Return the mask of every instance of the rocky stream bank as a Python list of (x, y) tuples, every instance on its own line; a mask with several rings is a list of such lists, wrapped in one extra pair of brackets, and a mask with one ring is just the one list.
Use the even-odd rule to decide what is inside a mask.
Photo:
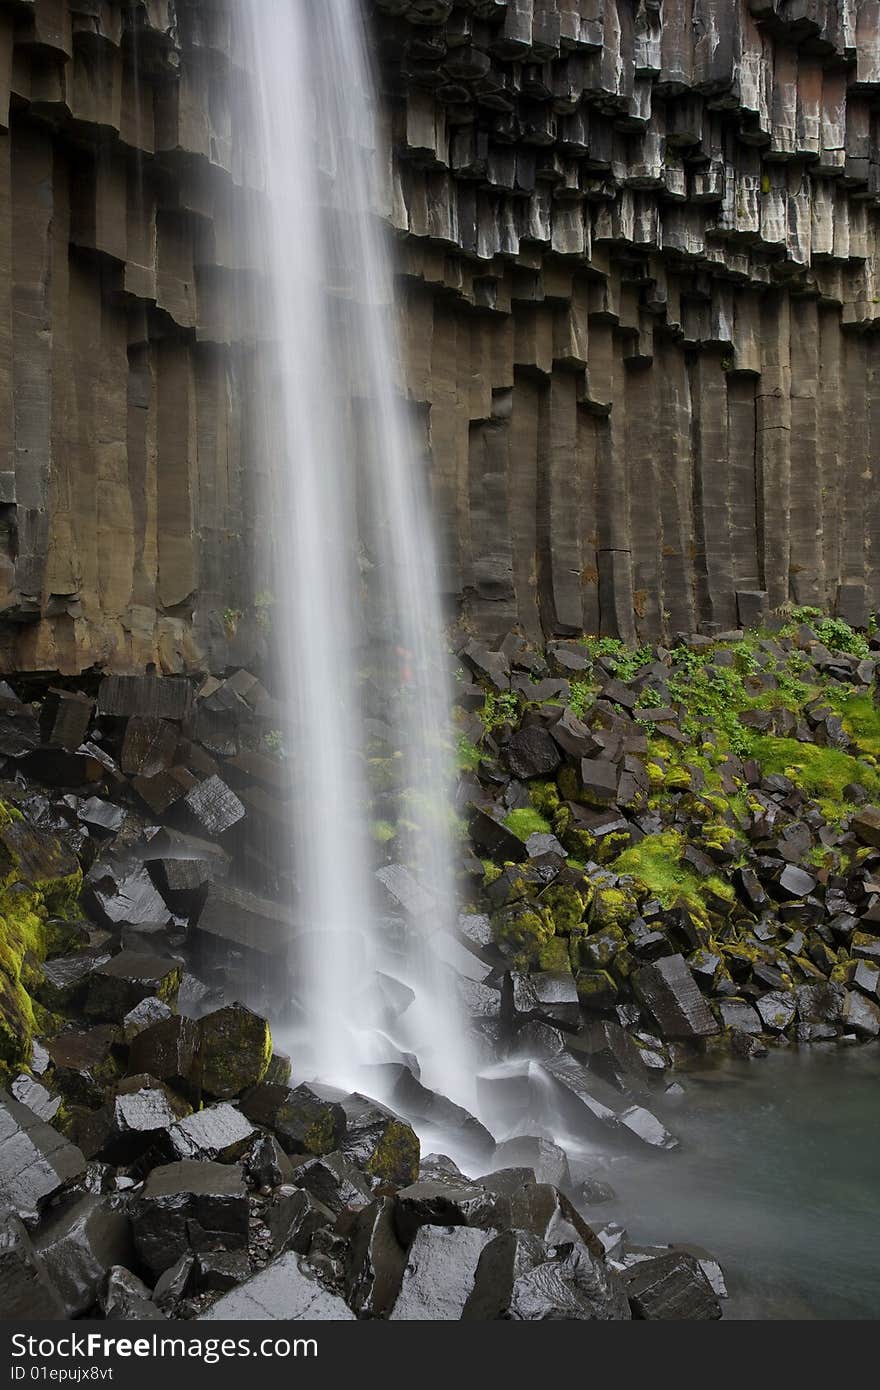
[[(494, 650), (465, 639), (454, 661), (459, 787), (453, 813), (461, 844), (461, 918), (443, 953), (487, 1062), (480, 1097), (509, 1114), (509, 1138), (497, 1145), (481, 1124), (421, 1085), (413, 1059), (390, 1060), (377, 1087), (393, 1106), (303, 1083), (302, 1066), (275, 1049), (270, 1028), (297, 997), (295, 900), (285, 830), (292, 775), (284, 755), (288, 714), (246, 670), (222, 678), (92, 677), (56, 684), (24, 676), (0, 685), (0, 1065), (0, 1291), (7, 1318), (719, 1318), (725, 1286), (718, 1266), (702, 1249), (636, 1246), (602, 1216), (603, 1182), (547, 1137), (547, 1097), (559, 1131), (597, 1152), (675, 1149), (665, 1102), (706, 1054), (729, 1050), (758, 1064), (770, 1048), (876, 1044), (880, 1028), (880, 713), (875, 704), (880, 640), (806, 610), (750, 632), (685, 634), (674, 646), (630, 650), (607, 638), (560, 642), (538, 652), (513, 635)], [(399, 786), (390, 692), (377, 683), (368, 764), (377, 882), (387, 901), (389, 936), (403, 932), (422, 902), (417, 865), (399, 863), (394, 847), (412, 790)], [(467, 1178), (442, 1154), (423, 1155), (416, 1130), (457, 1132), (470, 1154)], [(407, 1008), (406, 989), (384, 979), (389, 1014)]]

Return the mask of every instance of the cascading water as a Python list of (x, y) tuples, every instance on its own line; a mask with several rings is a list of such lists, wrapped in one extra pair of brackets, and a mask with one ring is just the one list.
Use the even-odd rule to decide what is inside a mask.
[[(272, 379), (265, 396), (264, 437), (275, 472), (274, 523), (278, 546), (276, 627), (296, 727), (287, 750), (292, 787), (297, 967), (292, 971), (304, 1025), (297, 1052), (308, 1046), (314, 1076), (324, 1082), (382, 1095), (380, 1064), (408, 1053), (417, 1056), (423, 1082), (464, 1105), (473, 1105), (474, 1071), (450, 973), (438, 948), (452, 924), (455, 902), (450, 810), (449, 704), (434, 540), (414, 443), (399, 393), (390, 260), (376, 206), (372, 85), (359, 0), (242, 0), (243, 38), (257, 98), (255, 119), (264, 195), (256, 250), (268, 277)], [(395, 859), (414, 873), (403, 881), (410, 908), (405, 933), (387, 919), (376, 891), (374, 829), (385, 835), (395, 825)]]

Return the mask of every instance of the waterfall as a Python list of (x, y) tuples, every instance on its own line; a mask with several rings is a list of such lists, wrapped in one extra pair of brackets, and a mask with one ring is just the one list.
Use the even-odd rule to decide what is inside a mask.
[[(420, 459), (401, 394), (388, 231), (377, 214), (376, 103), (359, 0), (242, 0), (243, 42), (256, 96), (256, 153), (263, 170), (252, 175), (264, 194), (255, 249), (268, 275), (269, 348), (262, 434), (276, 480), (272, 506), (278, 556), (274, 624), (295, 724), (286, 750), (291, 779), (295, 937), (292, 982), (304, 1026), (295, 1042), (297, 1071), (306, 1048), (317, 1080), (382, 1096), (380, 1064), (414, 1054), (424, 1083), (466, 1106), (472, 1100), (474, 1072), (451, 971), (441, 957), (456, 913), (448, 677), (435, 544)], [(409, 907), (404, 929), (377, 887), (377, 842), (394, 830), (392, 886), (401, 885)]]

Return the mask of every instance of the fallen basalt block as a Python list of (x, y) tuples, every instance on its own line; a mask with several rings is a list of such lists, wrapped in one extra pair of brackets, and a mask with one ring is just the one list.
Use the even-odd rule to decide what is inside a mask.
[(272, 1056), (272, 1041), (269, 1023), (243, 1005), (236, 1003), (207, 1014), (200, 1021), (202, 1068), (202, 1086), (206, 1093), (217, 1099), (230, 1099), (259, 1084), (264, 1078)]
[(66, 1317), (75, 1318), (87, 1313), (96, 1303), (108, 1267), (115, 1265), (128, 1266), (134, 1259), (128, 1216), (119, 1203), (111, 1198), (87, 1195), (54, 1211), (41, 1226), (34, 1243), (37, 1258), (63, 1301)]
[(342, 1298), (326, 1289), (318, 1280), (317, 1276), (292, 1252), (281, 1256), (257, 1275), (221, 1297), (200, 1320), (239, 1321), (301, 1321), (354, 1320), (354, 1316)]
[(82, 1176), (86, 1166), (85, 1158), (81, 1151), (26, 1107), (0, 1090), (0, 1201), (7, 1203), (27, 1225), (37, 1225), (42, 1210), (55, 1196)]
[(154, 1169), (146, 1181), (143, 1192), (134, 1205), (131, 1219), (135, 1247), (140, 1260), (157, 1278), (189, 1250), (247, 1250), (249, 1225), (249, 1204), (240, 1166), (186, 1160)]

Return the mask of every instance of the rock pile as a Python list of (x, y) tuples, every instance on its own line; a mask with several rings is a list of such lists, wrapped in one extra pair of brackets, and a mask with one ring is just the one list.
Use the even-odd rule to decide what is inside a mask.
[(681, 1059), (687, 1045), (727, 1046), (751, 1056), (772, 1044), (872, 1040), (880, 1035), (880, 808), (880, 712), (875, 703), (880, 644), (808, 609), (761, 630), (683, 636), (676, 646), (628, 650), (613, 640), (562, 642), (538, 652), (513, 635), (493, 652), (472, 641), (462, 648), (458, 698), (462, 774), (459, 802), (473, 848), (473, 914), (461, 919), (462, 937), (498, 970), (505, 961), (512, 986), (498, 1008), (519, 1029), (532, 1030), (536, 1022), (577, 1036), (577, 1045), (616, 1067), (607, 1032), (611, 1021), (627, 1032), (625, 1046), (653, 1070)]

